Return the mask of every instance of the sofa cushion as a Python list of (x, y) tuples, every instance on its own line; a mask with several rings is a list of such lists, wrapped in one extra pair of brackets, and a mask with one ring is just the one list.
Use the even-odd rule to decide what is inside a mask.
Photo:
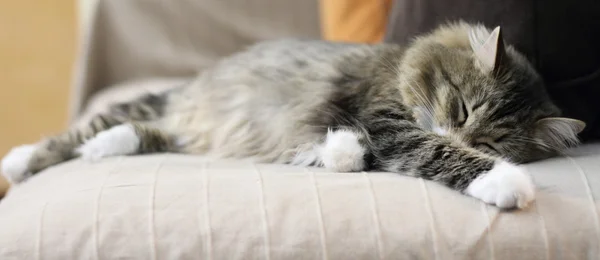
[(321, 169), (211, 159), (195, 156), (170, 154), (109, 158), (93, 163), (76, 160), (50, 168), (12, 189), (0, 204), (0, 259), (269, 259), (432, 259), (595, 259), (600, 253), (598, 211), (600, 192), (600, 145), (588, 145), (577, 150), (572, 157), (555, 159), (526, 166), (540, 188), (536, 203), (526, 210), (504, 212), (431, 182), (390, 173), (331, 173)]

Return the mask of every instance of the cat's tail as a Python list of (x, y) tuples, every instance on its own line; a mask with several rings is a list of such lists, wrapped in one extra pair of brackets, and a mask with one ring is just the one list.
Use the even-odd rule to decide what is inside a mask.
[(168, 96), (168, 92), (160, 94), (148, 94), (129, 102), (112, 105), (108, 113), (95, 115), (87, 122), (72, 128), (58, 135), (47, 138), (35, 144), (24, 145), (13, 148), (2, 160), (1, 165), (2, 173), (12, 182), (19, 182), (24, 180), (28, 177), (49, 167), (80, 156), (90, 159), (100, 158), (109, 155), (116, 155), (166, 151), (170, 146), (170, 138), (161, 132), (148, 125), (162, 117)]

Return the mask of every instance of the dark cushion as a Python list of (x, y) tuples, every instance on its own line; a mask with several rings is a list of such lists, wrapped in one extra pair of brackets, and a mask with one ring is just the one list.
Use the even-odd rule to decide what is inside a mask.
[(563, 111), (564, 115), (585, 121), (589, 126), (580, 135), (585, 139), (600, 139), (600, 1), (594, 0), (567, 1), (561, 0), (457, 0), (453, 1), (441, 0), (396, 0), (389, 19), (385, 42), (408, 43), (414, 36), (429, 31), (443, 23), (460, 19), (470, 22), (480, 22), (490, 27), (501, 26), (507, 42), (513, 45), (531, 60), (545, 80), (550, 94)]

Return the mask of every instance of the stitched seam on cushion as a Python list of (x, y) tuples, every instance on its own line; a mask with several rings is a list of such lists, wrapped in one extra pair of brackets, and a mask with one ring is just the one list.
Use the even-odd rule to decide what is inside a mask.
[(437, 238), (438, 237), (437, 230), (435, 227), (435, 220), (431, 203), (425, 181), (423, 178), (419, 178), (419, 179), (425, 200), (426, 208), (430, 219), (429, 224), (432, 235), (432, 246), (434, 254), (434, 258), (436, 259), (440, 259), (439, 255), (439, 251), (438, 247)]
[[(50, 203), (50, 199), (49, 199), (44, 204), (40, 214), (40, 224), (39, 226), (37, 243), (35, 251), (36, 255), (35, 259), (42, 259), (41, 254), (42, 243), (43, 233), (43, 221), (45, 217), (46, 209), (49, 203)], [(61, 179), (61, 180), (65, 179), (65, 175), (63, 175)]]
[(565, 159), (566, 158), (573, 164), (580, 174), (584, 183), (586, 187), (586, 192), (588, 196), (589, 200), (589, 202), (593, 217), (595, 221), (595, 227), (598, 246), (597, 250), (600, 250), (600, 222), (598, 218), (598, 213), (595, 204), (595, 199), (592, 193), (591, 187), (589, 183), (589, 181), (585, 173), (585, 172), (577, 162), (571, 157), (567, 155), (565, 155)]
[(41, 248), (43, 232), (43, 226), (46, 208), (50, 201), (46, 201), (42, 207), (40, 214), (40, 222), (38, 228), (36, 245), (35, 250), (35, 259), (41, 260)]
[[(549, 238), (547, 233), (547, 229), (545, 221), (542, 215), (539, 210), (539, 202), (536, 198), (533, 203), (534, 203), (533, 207), (535, 211), (535, 212), (538, 216), (539, 221), (542, 229), (542, 237), (544, 241), (545, 251), (545, 259), (550, 259), (550, 247)], [(535, 180), (532, 175), (531, 177), (535, 184)]]
[(309, 170), (305, 168), (305, 172), (308, 172), (311, 182), (316, 202), (316, 211), (318, 219), (319, 225), (319, 231), (322, 253), (322, 259), (327, 260), (328, 258), (328, 250), (326, 240), (326, 235), (324, 225), (324, 221), (322, 211), (322, 205), (319, 193), (319, 190), (314, 172)]
[(253, 163), (252, 165), (257, 175), (258, 179), (257, 183), (260, 194), (260, 198), (259, 205), (261, 210), (262, 216), (262, 220), (264, 236), (265, 252), (265, 260), (271, 260), (270, 253), (270, 243), (269, 224), (267, 212), (266, 207), (266, 201), (264, 187), (262, 172), (258, 169), (257, 165)]
[(202, 172), (204, 176), (203, 180), (204, 184), (204, 188), (205, 208), (205, 226), (207, 234), (206, 235), (206, 256), (208, 260), (213, 259), (212, 254), (213, 249), (212, 246), (212, 232), (210, 214), (210, 207), (209, 200), (210, 202), (209, 191), (209, 171), (207, 170), (208, 166), (208, 162), (204, 161), (202, 168)]
[(381, 228), (379, 213), (377, 206), (375, 194), (372, 182), (370, 178), (367, 173), (363, 171), (362, 174), (366, 181), (366, 184), (369, 190), (370, 200), (372, 206), (371, 208), (373, 220), (375, 228), (374, 227), (376, 242), (375, 240), (378, 251), (378, 258), (383, 259), (384, 254), (383, 250)]
[(490, 248), (490, 259), (493, 260), (495, 259), (495, 250), (493, 242), (492, 230), (491, 226), (492, 226), (491, 218), (487, 209), (487, 204), (483, 202), (480, 202), (483, 214), (486, 219), (487, 225), (487, 241)]
[(544, 219), (539, 210), (539, 205), (538, 200), (534, 201), (534, 207), (535, 211), (538, 216), (542, 230), (542, 236), (544, 240), (545, 252), (546, 259), (550, 259), (550, 247), (546, 224)]
[(149, 223), (150, 229), (150, 243), (151, 249), (150, 253), (151, 259), (156, 260), (158, 251), (156, 243), (156, 238), (155, 215), (155, 199), (158, 174), (162, 167), (164, 162), (169, 158), (166, 154), (165, 157), (157, 166), (153, 175), (153, 182), (150, 197)]
[(93, 227), (94, 243), (96, 258), (98, 260), (100, 259), (99, 240), (99, 219), (100, 203), (102, 194), (105, 186), (110, 176), (116, 172), (118, 168), (121, 164), (123, 157), (118, 157), (117, 161), (110, 171), (108, 172), (99, 189), (97, 197), (95, 202), (94, 223)]

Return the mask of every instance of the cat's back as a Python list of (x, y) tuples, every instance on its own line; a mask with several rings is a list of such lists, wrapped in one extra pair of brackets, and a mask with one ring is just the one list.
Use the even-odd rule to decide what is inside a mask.
[(269, 80), (284, 81), (287, 79), (301, 80), (303, 76), (308, 80), (324, 80), (332, 78), (336, 76), (338, 72), (337, 68), (340, 62), (345, 57), (354, 53), (361, 53), (366, 56), (373, 47), (365, 44), (343, 43), (315, 40), (283, 39), (261, 42), (250, 46), (246, 49), (225, 58), (218, 63), (210, 73), (215, 77), (224, 78), (230, 75), (237, 78), (242, 78), (255, 77), (259, 79)]
[(288, 161), (298, 145), (314, 142), (320, 139), (326, 131), (326, 125), (314, 125), (314, 117), (331, 116), (320, 112), (329, 101), (336, 88), (336, 81), (344, 72), (340, 70), (340, 64), (347, 56), (368, 55), (373, 47), (369, 45), (325, 42), (312, 40), (295, 40), (288, 39), (260, 43), (252, 46), (245, 50), (225, 58), (212, 68), (204, 72), (192, 83), (182, 91), (172, 95), (162, 125), (169, 130), (192, 141), (184, 146), (183, 150), (190, 153), (204, 153), (216, 155), (220, 157), (252, 157), (262, 161)]
[(336, 84), (349, 73), (358, 74), (348, 69), (348, 63), (354, 63), (356, 67), (365, 67), (360, 63), (375, 55), (380, 48), (375, 45), (331, 42), (316, 40), (283, 39), (263, 42), (251, 46), (244, 50), (223, 59), (212, 68), (201, 73), (195, 82), (189, 85), (181, 94), (191, 100), (196, 101), (207, 99), (217, 107), (232, 103), (238, 104), (254, 111), (262, 112), (273, 107), (293, 107), (299, 111), (308, 111), (326, 101), (337, 86)]
[(233, 55), (242, 59), (246, 58), (255, 59), (263, 59), (267, 60), (273, 58), (277, 58), (278, 60), (285, 61), (300, 59), (313, 59), (316, 61), (325, 61), (333, 59), (353, 50), (369, 48), (370, 45), (357, 43), (353, 43), (335, 42), (319, 40), (285, 39), (278, 39), (280, 40), (275, 40), (260, 42), (252, 45), (241, 51), (238, 55)]

